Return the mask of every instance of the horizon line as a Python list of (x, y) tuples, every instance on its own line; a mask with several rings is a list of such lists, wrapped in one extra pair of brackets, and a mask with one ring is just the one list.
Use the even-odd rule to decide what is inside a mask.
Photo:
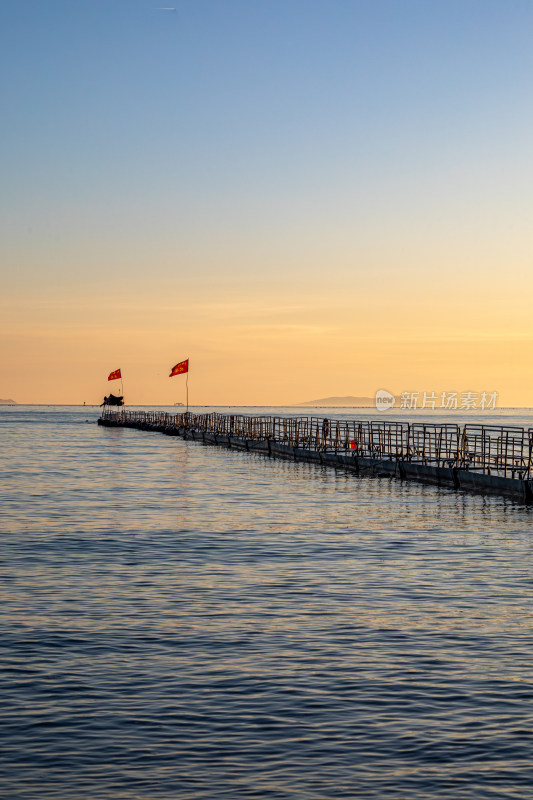
[[(377, 410), (376, 405), (361, 406), (323, 405), (277, 404), (273, 405), (265, 404), (229, 404), (219, 403), (217, 404), (189, 404), (189, 408), (215, 408), (219, 407), (230, 408), (332, 408), (355, 409), (370, 409)], [(431, 413), (444, 413), (454, 414), (461, 412), (468, 414), (473, 412), (485, 415), (505, 410), (533, 410), (533, 406), (501, 406), (491, 409), (471, 409), (457, 408), (453, 409), (429, 408), (402, 408), (393, 406), (385, 412), (379, 411), (380, 415), (395, 411), (403, 411), (407, 412), (424, 411)], [(101, 408), (103, 404), (93, 403), (58, 403), (54, 402), (44, 403), (24, 403), (15, 402), (11, 403), (0, 403), (0, 408), (17, 407), (52, 407), (50, 406), (85, 408)], [(138, 407), (185, 408), (184, 404), (177, 405), (172, 403), (134, 403), (125, 404), (124, 408)]]

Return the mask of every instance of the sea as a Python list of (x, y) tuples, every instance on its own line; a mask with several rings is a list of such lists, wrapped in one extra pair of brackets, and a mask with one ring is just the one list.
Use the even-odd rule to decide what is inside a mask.
[[(66, 406), (0, 407), (0, 585), (1, 707), (0, 796), (12, 800), (164, 800), (320, 800), (346, 798), (369, 800), (484, 800), (533, 798), (533, 509), (513, 501), (280, 460), (143, 431), (97, 426), (99, 408)], [(355, 419), (384, 418), (369, 409), (232, 408), (230, 413), (310, 415)], [(438, 415), (438, 420), (533, 426), (533, 410)], [(436, 413), (397, 412), (386, 419), (436, 420)]]

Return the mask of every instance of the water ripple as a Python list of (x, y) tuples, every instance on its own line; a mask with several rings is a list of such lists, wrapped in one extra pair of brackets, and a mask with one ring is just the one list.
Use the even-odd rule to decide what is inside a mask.
[(532, 558), (531, 510), (501, 499), (468, 496), (436, 488), (354, 476), (313, 465), (295, 464), (130, 430), (107, 430), (85, 422), (90, 410), (11, 410), (0, 413), (3, 440), (0, 526), (2, 702), (3, 744), (0, 767), (3, 795), (16, 800), (84, 798), (214, 800), (225, 798), (416, 800), (533, 797), (533, 709), (531, 596)]

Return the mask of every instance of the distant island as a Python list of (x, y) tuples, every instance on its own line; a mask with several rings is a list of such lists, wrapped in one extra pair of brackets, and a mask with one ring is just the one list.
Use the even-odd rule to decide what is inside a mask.
[(0, 405), (17, 405), (17, 404), (14, 400), (10, 399), (0, 399)]
[(337, 407), (375, 407), (375, 397), (367, 397), (361, 396), (357, 397), (353, 396), (344, 396), (342, 397), (330, 397), (309, 401), (302, 402), (294, 405), (302, 406)]

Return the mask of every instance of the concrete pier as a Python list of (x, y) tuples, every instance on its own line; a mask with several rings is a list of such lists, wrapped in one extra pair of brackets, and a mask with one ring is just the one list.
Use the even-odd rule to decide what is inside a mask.
[(459, 490), (503, 496), (525, 504), (533, 503), (533, 476), (532, 471), (533, 433), (531, 429), (474, 425), (463, 426), (381, 421), (361, 422), (329, 420), (310, 417), (260, 417), (213, 414), (198, 415), (187, 413), (172, 415), (166, 413), (115, 411), (106, 410), (98, 421), (99, 425), (156, 431), (211, 445), (237, 449), (295, 461), (310, 462), (349, 470), (356, 473), (403, 480), (412, 480)]

